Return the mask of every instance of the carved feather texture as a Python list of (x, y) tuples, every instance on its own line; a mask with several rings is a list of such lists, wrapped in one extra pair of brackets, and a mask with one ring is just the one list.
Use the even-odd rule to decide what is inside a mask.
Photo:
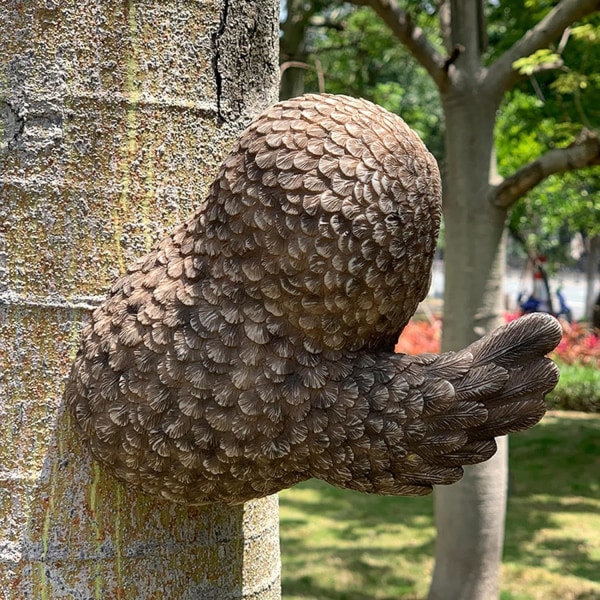
[(201, 209), (136, 263), (113, 285), (108, 300), (93, 313), (66, 388), (66, 400), (93, 454), (129, 484), (178, 502), (197, 504), (220, 502), (232, 504), (271, 494), (310, 477), (369, 493), (423, 495), (434, 485), (458, 481), (464, 465), (484, 461), (495, 452), (494, 436), (531, 426), (544, 413), (543, 395), (557, 383), (557, 369), (544, 357), (560, 340), (560, 327), (551, 317), (536, 314), (510, 324), (461, 352), (413, 357), (392, 354), (388, 351), (426, 293), (440, 219), (440, 180), (436, 162), (402, 119), (366, 101), (341, 96), (309, 95), (273, 105), (242, 133), (221, 168)]

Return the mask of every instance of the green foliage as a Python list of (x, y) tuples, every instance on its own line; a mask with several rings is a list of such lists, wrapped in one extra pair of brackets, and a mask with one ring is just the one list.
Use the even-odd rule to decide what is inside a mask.
[(586, 24), (571, 28), (571, 34), (575, 39), (583, 41), (587, 43), (596, 43), (600, 41), (600, 31), (589, 22)]
[[(553, 263), (567, 263), (572, 260), (569, 254), (569, 241), (575, 233), (580, 232), (589, 237), (600, 234), (600, 167), (589, 168), (552, 175), (544, 180), (513, 207), (510, 218), (510, 228), (526, 241), (527, 246), (533, 253), (544, 253)], [(509, 94), (497, 119), (496, 140), (499, 170), (502, 175), (508, 176), (524, 165), (535, 160), (550, 148), (568, 146), (581, 129), (580, 123), (567, 120), (561, 121), (547, 112), (547, 108), (543, 100), (537, 96), (518, 89)], [(537, 114), (538, 118), (534, 123), (531, 118)]]
[[(502, 599), (537, 600), (591, 599), (600, 597), (600, 483), (597, 476), (600, 452), (600, 416), (577, 413), (547, 415), (539, 425), (510, 439), (510, 484), (502, 582)], [(283, 596), (288, 600), (413, 600), (425, 598), (433, 564), (434, 529), (432, 497), (400, 498), (366, 495), (331, 487), (319, 481), (312, 480), (280, 493), (281, 536), (283, 569)]]
[[(500, 173), (506, 177), (552, 148), (568, 146), (583, 128), (600, 129), (600, 75), (596, 72), (600, 60), (600, 15), (596, 14), (570, 29), (554, 47), (542, 50), (515, 62), (514, 67), (528, 77), (505, 97), (496, 125), (496, 144)], [(546, 254), (553, 262), (569, 262), (568, 241), (577, 231), (591, 237), (600, 233), (600, 166), (583, 170), (568, 172), (548, 177), (515, 206), (511, 215), (510, 228), (526, 241), (530, 251)], [(527, 0), (528, 11), (522, 10), (522, 2), (505, 1), (489, 7), (491, 37), (494, 41), (489, 59), (494, 58), (516, 41), (523, 31), (532, 27), (555, 3), (541, 0)], [(558, 68), (545, 69), (552, 63)]]
[(600, 370), (593, 366), (577, 364), (568, 365), (560, 363), (560, 379), (556, 388), (547, 397), (547, 401), (550, 408), (555, 409), (600, 413)]
[[(399, 115), (417, 131), (431, 151), (439, 158), (443, 153), (443, 137), (442, 112), (437, 88), (425, 71), (397, 40), (387, 26), (367, 7), (361, 8), (348, 7), (332, 12), (328, 15), (338, 26), (312, 30), (307, 44), (309, 51), (308, 62), (312, 65), (319, 65), (324, 77), (325, 91), (362, 97), (379, 104)], [(318, 91), (318, 78), (316, 73), (308, 71), (305, 77), (306, 91)], [(431, 20), (430, 13), (426, 10), (418, 14), (421, 20)]]
[(549, 64), (555, 64), (562, 60), (561, 59), (560, 55), (548, 49), (540, 49), (531, 55), (517, 60), (513, 63), (513, 67), (520, 73), (524, 75), (533, 75), (539, 68)]

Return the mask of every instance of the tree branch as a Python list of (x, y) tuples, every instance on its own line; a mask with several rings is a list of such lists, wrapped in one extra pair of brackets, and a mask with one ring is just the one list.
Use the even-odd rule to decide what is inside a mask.
[(309, 23), (312, 27), (321, 27), (325, 28), (334, 29), (337, 31), (343, 31), (345, 28), (344, 24), (332, 19), (327, 18), (321, 15), (315, 15), (310, 18)]
[(564, 62), (562, 58), (559, 59), (542, 63), (536, 65), (531, 69), (531, 73), (528, 73), (525, 75), (530, 76), (538, 74), (549, 71), (558, 70), (564, 66)]
[(350, 0), (353, 4), (361, 6), (370, 5), (378, 16), (384, 21), (401, 43), (405, 45), (414, 57), (426, 70), (440, 89), (446, 85), (447, 79), (447, 72), (444, 68), (446, 60), (431, 43), (422, 29), (414, 24), (408, 12), (399, 8), (397, 0)]
[(490, 201), (496, 206), (502, 208), (508, 208), (517, 200), (551, 174), (569, 171), (600, 164), (600, 140), (595, 132), (584, 129), (572, 144), (565, 148), (553, 149), (544, 154), (534, 161), (522, 167), (491, 190)]
[(514, 61), (529, 56), (538, 50), (548, 47), (550, 43), (557, 39), (571, 24), (600, 9), (600, 0), (562, 0), (545, 17), (529, 30), (510, 48), (488, 68), (486, 82), (490, 89), (500, 93), (509, 89), (517, 83), (523, 76), (513, 68)]
[(437, 5), (438, 16), (441, 36), (446, 50), (450, 55), (453, 49), (451, 19), (451, 11), (450, 0), (438, 0)]

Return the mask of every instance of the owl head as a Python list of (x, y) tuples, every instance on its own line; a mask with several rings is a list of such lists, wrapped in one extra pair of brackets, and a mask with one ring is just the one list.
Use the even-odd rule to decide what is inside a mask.
[(426, 294), (439, 226), (441, 209), (441, 187), (438, 165), (414, 131), (399, 117), (367, 101), (338, 95), (311, 94), (278, 103), (267, 110), (242, 134), (224, 162), (209, 199), (199, 215), (207, 250), (217, 270), (229, 270), (250, 293), (258, 296), (317, 349), (357, 349), (376, 346), (397, 336)]

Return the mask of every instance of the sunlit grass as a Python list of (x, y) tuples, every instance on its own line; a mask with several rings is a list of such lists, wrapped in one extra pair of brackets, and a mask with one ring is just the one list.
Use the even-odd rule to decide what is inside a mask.
[[(511, 474), (502, 585), (502, 600), (600, 600), (600, 416), (577, 413), (552, 413), (533, 430), (511, 437)], [(283, 573), (283, 597), (287, 600), (413, 600), (425, 598), (431, 574), (435, 534), (431, 498), (395, 498), (371, 496), (337, 489), (316, 481), (310, 481), (280, 494)]]
[(600, 413), (600, 368), (592, 364), (568, 364), (557, 362), (560, 369), (560, 379), (555, 389), (547, 396), (549, 407)]

